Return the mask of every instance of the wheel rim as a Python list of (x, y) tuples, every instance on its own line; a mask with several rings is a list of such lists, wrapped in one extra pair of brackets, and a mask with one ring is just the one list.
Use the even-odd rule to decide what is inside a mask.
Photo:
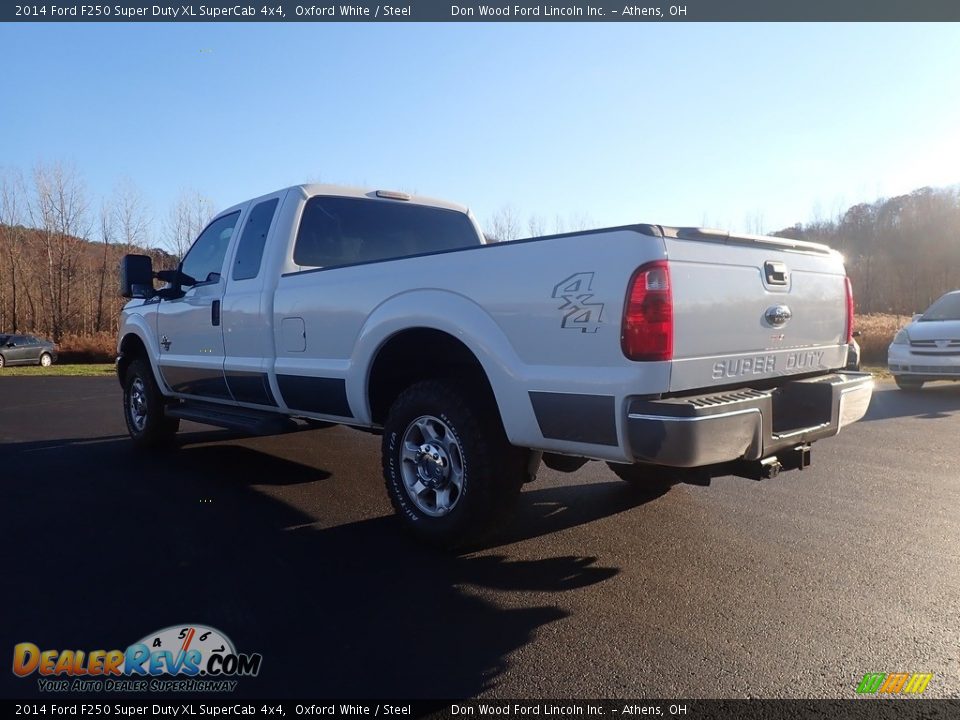
[(128, 412), (131, 422), (136, 430), (141, 433), (144, 429), (147, 421), (147, 403), (145, 387), (143, 380), (139, 377), (133, 380), (130, 388), (128, 404)]
[(462, 496), (464, 475), (463, 454), (456, 436), (447, 424), (435, 416), (424, 415), (411, 422), (404, 434), (401, 455), (401, 472), (406, 493), (419, 510), (430, 517), (441, 517), (453, 511)]
[(51, 359), (49, 355), (45, 354), (41, 356), (41, 365), (44, 367), (49, 367), (52, 363)]

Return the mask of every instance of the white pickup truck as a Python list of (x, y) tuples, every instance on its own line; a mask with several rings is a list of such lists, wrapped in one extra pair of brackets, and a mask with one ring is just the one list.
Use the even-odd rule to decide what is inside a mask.
[(129, 434), (139, 446), (167, 445), (183, 419), (254, 433), (278, 433), (334, 422), (382, 433), (382, 467), (390, 499), (402, 520), (419, 536), (450, 546), (473, 538), (502, 513), (541, 464), (572, 471), (589, 459), (605, 460), (621, 478), (640, 483), (667, 466), (688, 477), (724, 473), (760, 478), (809, 464), (810, 444), (863, 417), (873, 392), (870, 375), (843, 371), (852, 334), (853, 300), (840, 255), (825, 246), (798, 241), (641, 224), (488, 244), (466, 207), (395, 192), (302, 184), (239, 204), (220, 213), (202, 232), (177, 269), (154, 272), (149, 257), (129, 254), (121, 263), (121, 293), (131, 298), (120, 319), (117, 366)]

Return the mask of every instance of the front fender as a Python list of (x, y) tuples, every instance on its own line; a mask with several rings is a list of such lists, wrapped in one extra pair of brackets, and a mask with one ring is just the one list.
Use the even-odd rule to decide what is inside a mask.
[[(118, 362), (122, 355), (121, 348), (125, 339), (132, 335), (137, 337), (143, 344), (147, 352), (147, 359), (150, 364), (154, 377), (162, 394), (170, 396), (171, 392), (166, 385), (160, 372), (157, 361), (159, 354), (159, 347), (156, 335), (151, 329), (147, 318), (140, 314), (130, 312), (124, 319), (118, 337), (117, 348)], [(119, 378), (122, 385), (123, 379)]]

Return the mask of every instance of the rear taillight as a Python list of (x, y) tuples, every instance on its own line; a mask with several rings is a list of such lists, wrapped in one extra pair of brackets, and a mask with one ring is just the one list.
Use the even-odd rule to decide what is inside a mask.
[(846, 307), (846, 343), (849, 344), (853, 341), (854, 323), (854, 302), (851, 283), (849, 277), (845, 277)]
[(661, 361), (673, 359), (673, 311), (669, 267), (666, 259), (644, 264), (634, 272), (628, 287), (623, 316), (621, 342), (622, 350), (627, 358), (638, 361)]

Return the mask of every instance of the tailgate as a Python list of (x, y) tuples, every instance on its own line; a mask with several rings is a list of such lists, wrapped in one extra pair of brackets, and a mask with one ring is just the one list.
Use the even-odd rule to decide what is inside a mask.
[(777, 238), (737, 236), (702, 230), (664, 228), (665, 249), (669, 258), (674, 309), (674, 351), (670, 387), (671, 392), (738, 384), (783, 376), (825, 371), (844, 367), (846, 360), (846, 284), (842, 257), (825, 246)]

